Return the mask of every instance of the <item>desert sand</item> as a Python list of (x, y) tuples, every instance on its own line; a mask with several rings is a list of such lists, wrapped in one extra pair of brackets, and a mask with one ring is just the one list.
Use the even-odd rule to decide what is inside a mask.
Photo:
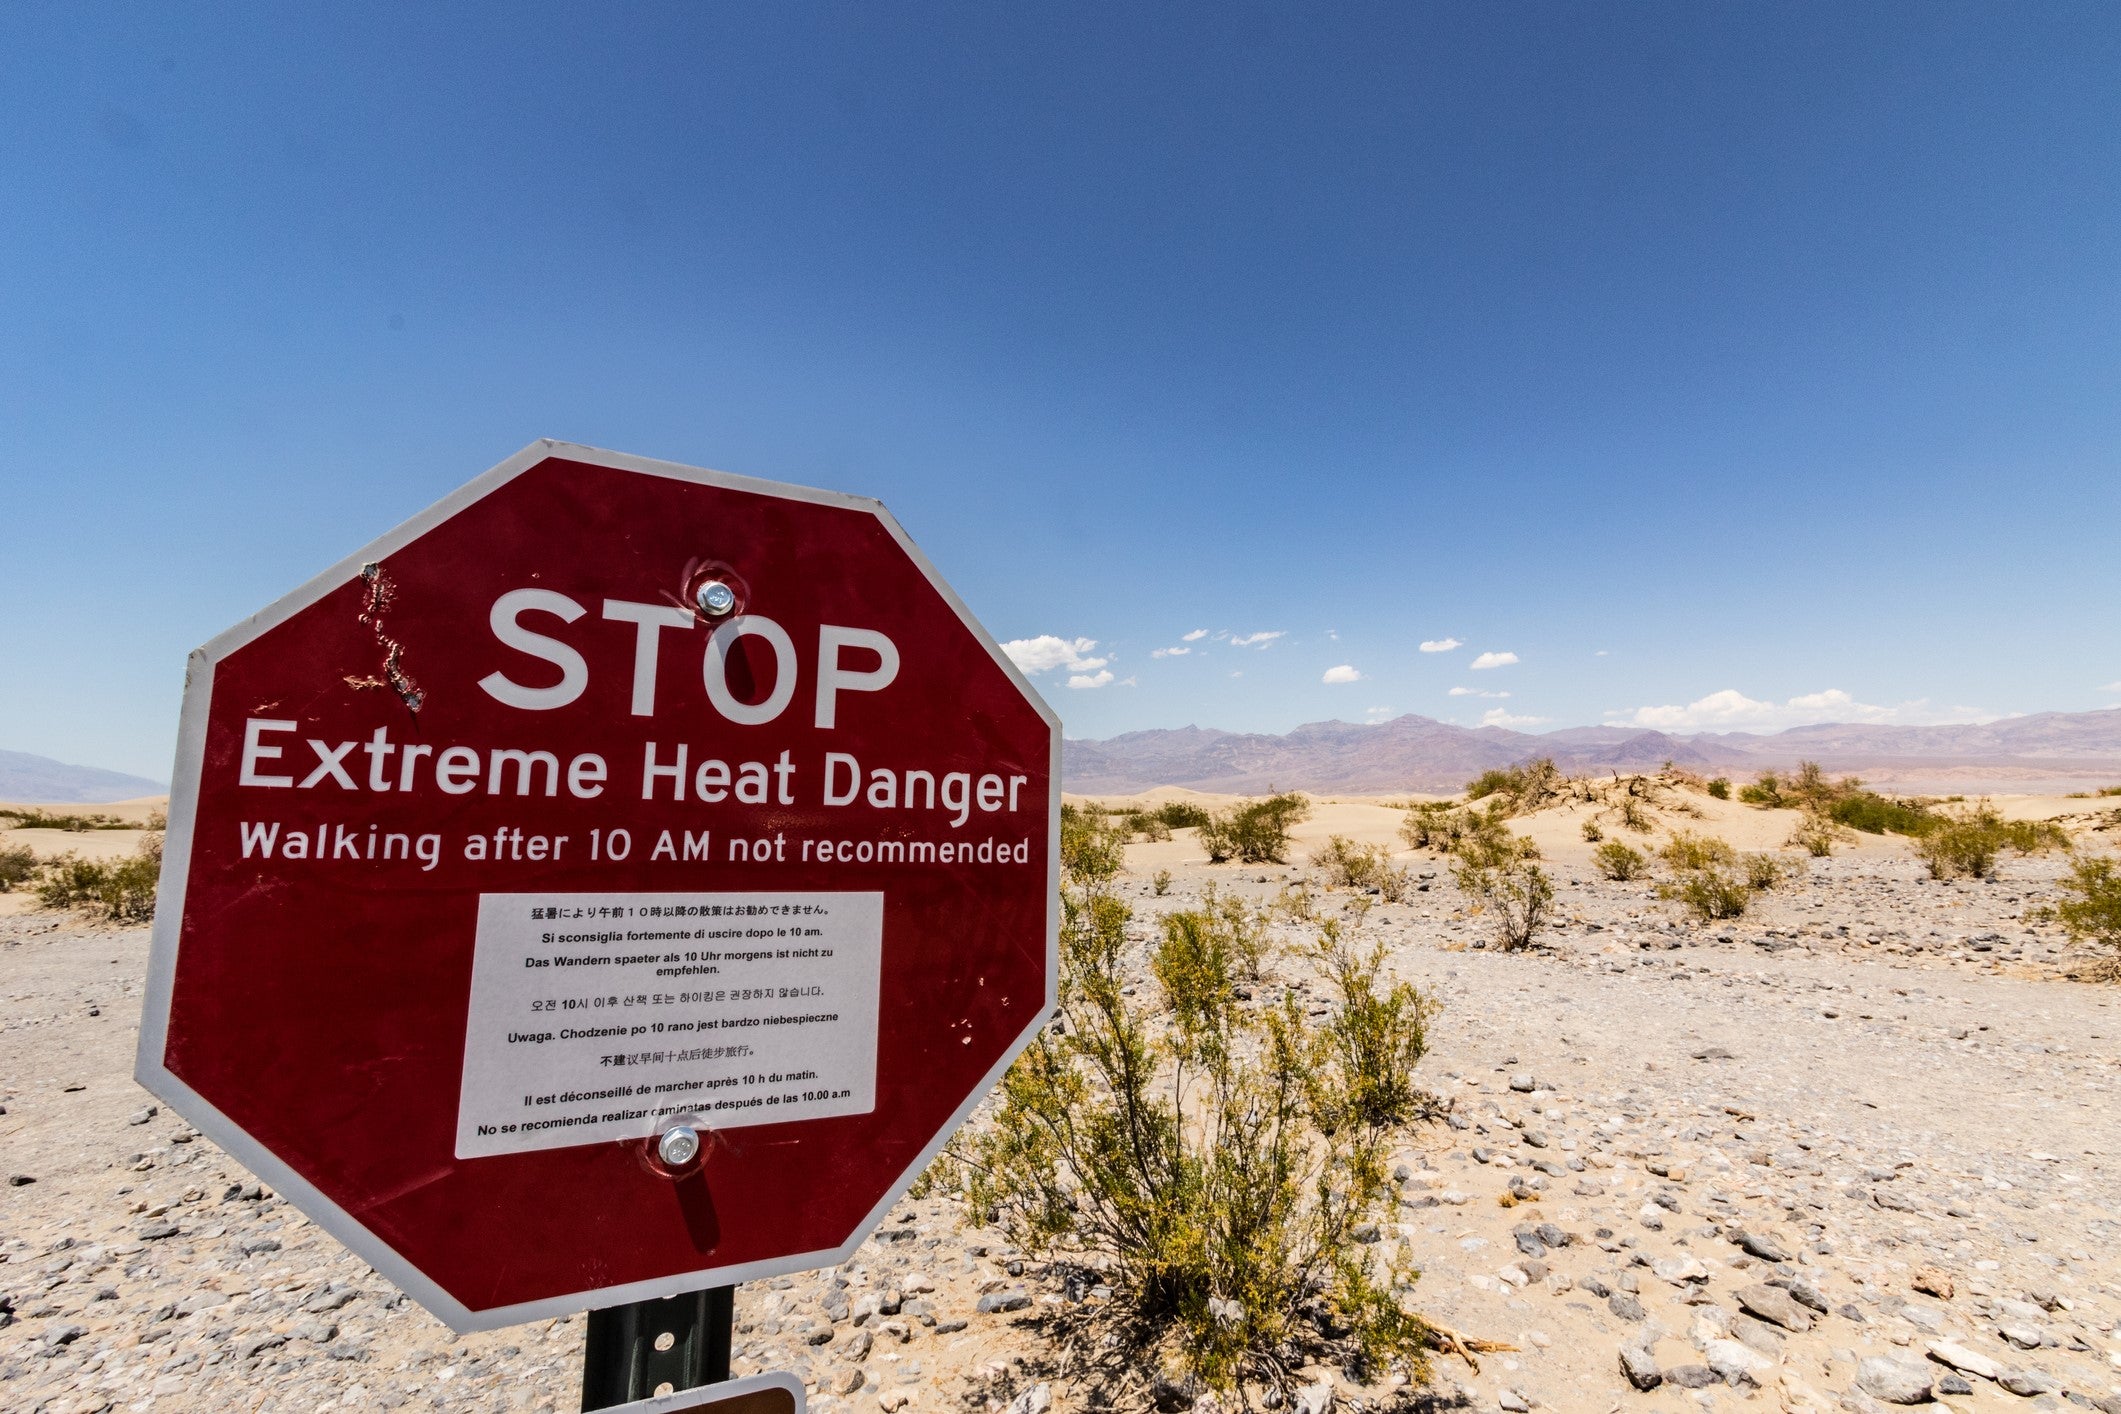
[[(1893, 1381), (1955, 1410), (2121, 1408), (2120, 988), (2070, 979), (2085, 960), (2025, 911), (2054, 893), (2055, 857), (2008, 858), (1995, 881), (1930, 882), (1902, 840), (1863, 837), (1729, 922), (1697, 924), (1656, 899), (1652, 883), (1597, 878), (1572, 814), (1528, 820), (1559, 886), (1558, 923), (1531, 952), (1500, 954), (1437, 858), (1399, 850), (1420, 884), (1400, 905), (1314, 890), (1322, 915), (1352, 918), (1389, 949), (1389, 969), (1442, 1003), (1420, 1077), (1453, 1111), (1405, 1134), (1396, 1227), (1423, 1271), (1414, 1304), (1454, 1328), (1518, 1346), (1472, 1367), (1442, 1355), (1426, 1392), (1316, 1364), (1302, 1372), (1305, 1407), (1603, 1410), (1876, 1409)], [(574, 1409), (582, 1324), (578, 1317), (457, 1340), (129, 1081), (147, 934), (34, 911), (0, 918), (0, 1167), (0, 1407), (63, 1414), (105, 1410)], [(1081, 1297), (941, 1197), (906, 1203), (848, 1265), (740, 1290), (737, 1370), (794, 1369), (820, 1411), (1084, 1409), (1096, 1396), (1058, 1375), (1046, 1318)], [(1208, 865), (1190, 833), (1127, 849), (1136, 951), (1209, 884), (1265, 902), (1306, 877), (1308, 852), (1332, 834), (1395, 846), (1400, 813), (1376, 798), (1320, 800), (1286, 866)], [(1765, 850), (1787, 838), (1794, 816), (1708, 801), (1685, 825)], [(2009, 813), (2070, 818), (2091, 848), (2113, 848), (2113, 803), (2030, 797), (1998, 801)], [(1501, 1206), (1513, 1185), (1538, 1201)]]

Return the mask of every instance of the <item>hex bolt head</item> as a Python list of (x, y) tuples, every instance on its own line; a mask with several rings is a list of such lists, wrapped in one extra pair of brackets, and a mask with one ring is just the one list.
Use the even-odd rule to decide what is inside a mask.
[(695, 598), (701, 612), (711, 618), (721, 618), (730, 613), (736, 605), (736, 594), (730, 586), (719, 580), (708, 580), (698, 587)]
[(659, 1157), (667, 1165), (674, 1168), (689, 1164), (698, 1154), (700, 1147), (700, 1136), (691, 1126), (677, 1125), (664, 1132), (659, 1139), (658, 1148)]

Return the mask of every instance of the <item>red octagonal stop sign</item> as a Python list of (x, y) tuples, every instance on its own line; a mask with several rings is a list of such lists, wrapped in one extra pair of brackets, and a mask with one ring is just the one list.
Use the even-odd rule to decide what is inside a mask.
[[(878, 503), (549, 442), (535, 445), (193, 655), (189, 669), (138, 1079), (457, 1330), (475, 1329), (832, 1263), (857, 1246), (1036, 1030), (1055, 1002), (1059, 730), (1050, 711)], [(657, 1139), (679, 1125), (703, 1136), (698, 1157), (673, 1163)]]

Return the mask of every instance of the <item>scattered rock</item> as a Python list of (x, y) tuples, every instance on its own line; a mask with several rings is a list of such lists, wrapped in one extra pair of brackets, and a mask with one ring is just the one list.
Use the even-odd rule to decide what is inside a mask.
[(1870, 1356), (1859, 1361), (1855, 1387), (1888, 1404), (1910, 1405), (1929, 1401), (1933, 1385), (1929, 1371), (1921, 1366), (1888, 1357)]
[(1636, 1322), (1645, 1320), (1647, 1314), (1639, 1301), (1634, 1295), (1615, 1291), (1608, 1297), (1607, 1304), (1613, 1315), (1627, 1321)]
[(1021, 1288), (990, 1293), (978, 1299), (976, 1310), (982, 1314), (992, 1314), (1012, 1312), (1028, 1308), (1032, 1304), (1030, 1295)]
[(2002, 1388), (2016, 1395), (2029, 1398), (2057, 1392), (2061, 1386), (2050, 1376), (2039, 1370), (2016, 1368), (2002, 1371), (1996, 1378), (1996, 1383)]
[(1623, 1374), (1635, 1389), (1646, 1392), (1657, 1387), (1664, 1379), (1653, 1356), (1647, 1349), (1631, 1345), (1623, 1345), (1619, 1351), (1619, 1360)]
[(1052, 1406), (1052, 1392), (1049, 1384), (1041, 1382), (1018, 1394), (1008, 1405), (1006, 1414), (1045, 1414)]
[(1911, 1279), (1911, 1284), (1914, 1290), (1945, 1300), (1953, 1299), (1955, 1291), (1954, 1284), (1948, 1274), (1933, 1266), (1924, 1266), (1916, 1269)]
[(1733, 1296), (1742, 1308), (1757, 1317), (1793, 1332), (1808, 1332), (1813, 1326), (1812, 1318), (1802, 1305), (1786, 1290), (1759, 1284), (1739, 1288)]
[(1991, 1359), (1954, 1342), (1945, 1340), (1939, 1340), (1928, 1343), (1927, 1352), (1931, 1358), (1953, 1369), (1977, 1375), (1985, 1379), (1995, 1380), (2000, 1372), (1998, 1365)]
[(1671, 1367), (1663, 1372), (1664, 1380), (1678, 1388), (1699, 1389), (1722, 1383), (1722, 1377), (1707, 1365), (1700, 1363), (1689, 1363)]

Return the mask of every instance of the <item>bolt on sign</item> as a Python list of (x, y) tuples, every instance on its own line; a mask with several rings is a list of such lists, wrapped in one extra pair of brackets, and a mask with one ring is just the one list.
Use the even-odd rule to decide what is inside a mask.
[(541, 441), (197, 651), (189, 666), (137, 1078), (459, 1332), (760, 1278), (843, 1260), (897, 1200), (1052, 1011), (1056, 990), (1059, 734), (1056, 718), (878, 502)]

